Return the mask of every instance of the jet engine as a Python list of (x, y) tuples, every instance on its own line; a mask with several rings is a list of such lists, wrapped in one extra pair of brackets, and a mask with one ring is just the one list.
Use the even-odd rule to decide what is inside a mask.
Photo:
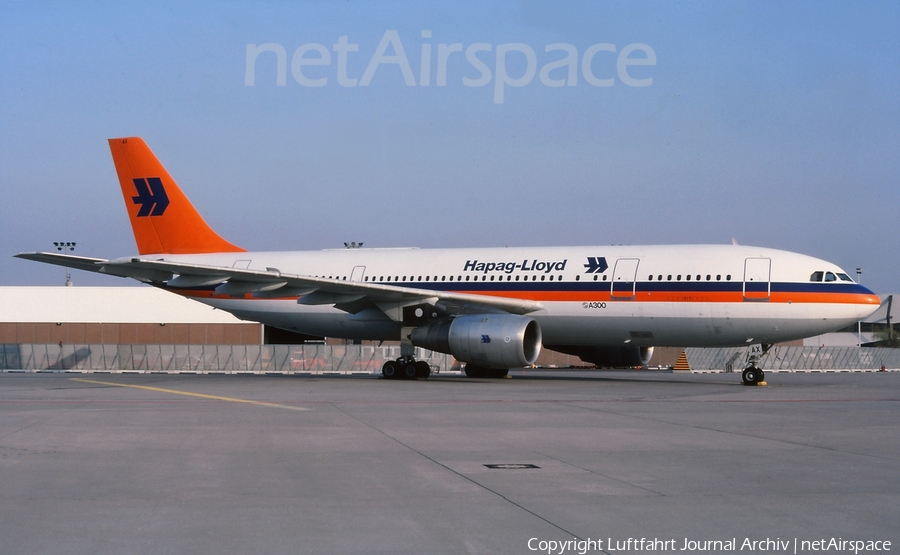
[(643, 366), (649, 362), (653, 353), (654, 347), (606, 347), (584, 346), (552, 346), (548, 345), (547, 348), (553, 350), (577, 356), (586, 362), (592, 363), (599, 367), (620, 368)]
[(459, 316), (445, 323), (414, 328), (410, 336), (411, 342), (416, 346), (453, 355), (458, 360), (487, 368), (507, 369), (532, 365), (536, 360), (541, 350), (542, 336), (538, 323), (532, 319), (524, 316), (508, 314), (481, 314)]

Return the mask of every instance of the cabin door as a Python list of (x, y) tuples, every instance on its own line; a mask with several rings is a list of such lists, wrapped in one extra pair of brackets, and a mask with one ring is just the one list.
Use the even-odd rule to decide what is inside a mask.
[(635, 293), (635, 284), (639, 260), (635, 258), (617, 259), (614, 270), (611, 287), (611, 300), (630, 300), (634, 299)]
[(355, 266), (352, 271), (350, 279), (351, 282), (362, 282), (365, 272), (366, 266)]
[(770, 281), (771, 259), (767, 258), (747, 258), (745, 262), (743, 290), (743, 296), (745, 301), (768, 301), (770, 296)]

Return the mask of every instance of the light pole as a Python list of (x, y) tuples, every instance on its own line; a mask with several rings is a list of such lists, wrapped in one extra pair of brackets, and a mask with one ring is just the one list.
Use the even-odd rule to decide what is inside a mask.
[[(861, 319), (858, 323), (858, 347), (862, 348), (861, 347)], [(857, 278), (857, 283), (861, 285), (861, 276), (862, 270), (861, 266), (856, 268)]]
[[(68, 241), (64, 242), (60, 242), (55, 242), (53, 243), (57, 250), (63, 253), (67, 250), (70, 252), (74, 251), (77, 242), (70, 242)], [(65, 269), (65, 284), (67, 287), (72, 285), (70, 278), (69, 269), (67, 266)]]

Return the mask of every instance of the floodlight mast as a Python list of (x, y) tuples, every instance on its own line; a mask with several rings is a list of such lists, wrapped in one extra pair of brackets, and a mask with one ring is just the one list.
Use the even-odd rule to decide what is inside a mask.
[[(58, 251), (64, 253), (68, 250), (69, 252), (73, 252), (76, 246), (76, 242), (72, 241), (62, 241), (58, 242), (52, 242)], [(69, 287), (73, 285), (72, 284), (68, 266), (65, 269), (65, 286)]]

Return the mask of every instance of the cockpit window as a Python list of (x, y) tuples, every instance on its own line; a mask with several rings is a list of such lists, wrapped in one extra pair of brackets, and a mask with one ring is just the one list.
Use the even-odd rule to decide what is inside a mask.
[(837, 279), (834, 273), (830, 272), (826, 272), (824, 281), (827, 282), (832, 282), (837, 281)]
[(841, 281), (853, 282), (853, 281), (847, 274), (843, 273), (837, 273), (838, 276)]
[(810, 278), (811, 283), (812, 282), (819, 282), (823, 281), (824, 272), (820, 271), (815, 271), (817, 272), (813, 272)]

